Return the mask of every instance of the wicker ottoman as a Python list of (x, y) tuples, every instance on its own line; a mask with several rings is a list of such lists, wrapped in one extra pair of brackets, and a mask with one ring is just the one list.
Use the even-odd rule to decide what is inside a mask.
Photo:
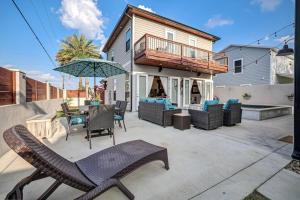
[(183, 113), (179, 113), (177, 114), (173, 114), (173, 124), (174, 128), (182, 130), (189, 129), (190, 129), (191, 120), (191, 116), (188, 114)]

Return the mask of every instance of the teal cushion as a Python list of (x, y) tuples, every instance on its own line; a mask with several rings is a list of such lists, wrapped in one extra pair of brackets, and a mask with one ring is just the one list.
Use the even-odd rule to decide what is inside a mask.
[(156, 99), (156, 101), (154, 102), (161, 104), (165, 104), (165, 100), (160, 98), (161, 99)]
[(165, 109), (168, 110), (173, 110), (177, 109), (177, 107), (171, 103), (170, 99), (166, 98), (164, 99), (165, 103)]
[(223, 108), (225, 109), (229, 109), (231, 105), (239, 103), (239, 99), (229, 99), (226, 103)]
[(156, 99), (154, 98), (147, 98), (146, 102), (151, 103), (155, 103), (156, 101)]
[(119, 115), (114, 115), (114, 120), (123, 120), (123, 117)]
[(140, 102), (146, 102), (146, 98), (140, 98)]
[(97, 100), (93, 100), (95, 101), (91, 101), (90, 104), (92, 106), (99, 106), (100, 104), (101, 103)]
[(82, 115), (77, 115), (75, 116), (71, 116), (70, 124), (73, 125), (85, 124), (86, 120), (86, 116)]
[(211, 105), (215, 105), (219, 104), (219, 100), (206, 100), (203, 105), (203, 111), (207, 112), (208, 110), (208, 106)]

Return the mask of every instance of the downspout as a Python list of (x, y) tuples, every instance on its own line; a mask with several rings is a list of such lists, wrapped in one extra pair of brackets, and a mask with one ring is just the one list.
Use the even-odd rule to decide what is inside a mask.
[(130, 54), (131, 53), (130, 57), (131, 57), (130, 75), (130, 102), (131, 100), (130, 107), (130, 112), (132, 112), (133, 108), (133, 85), (132, 87), (133, 83), (133, 53), (134, 49), (133, 36), (134, 35), (133, 30), (133, 18), (129, 15), (126, 13), (124, 14), (130, 19), (131, 31), (131, 50)]

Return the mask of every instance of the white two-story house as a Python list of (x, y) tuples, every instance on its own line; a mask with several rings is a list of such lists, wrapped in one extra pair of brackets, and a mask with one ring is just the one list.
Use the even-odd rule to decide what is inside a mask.
[(128, 110), (136, 111), (138, 108), (139, 99), (146, 97), (166, 97), (171, 99), (172, 103), (176, 103), (180, 107), (189, 107), (192, 105), (201, 105), (205, 99), (213, 99), (213, 82), (212, 78), (214, 74), (223, 73), (228, 71), (227, 58), (223, 55), (217, 55), (212, 52), (213, 43), (221, 38), (192, 27), (130, 5), (128, 5), (120, 18), (103, 49), (107, 55), (107, 59), (120, 63), (128, 72), (128, 74), (111, 77), (107, 79), (106, 102), (113, 103), (117, 100), (128, 100)]

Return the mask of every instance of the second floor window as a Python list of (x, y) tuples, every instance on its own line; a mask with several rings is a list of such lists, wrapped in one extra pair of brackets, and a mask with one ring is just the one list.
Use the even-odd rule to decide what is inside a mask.
[(114, 61), (114, 51), (112, 49), (111, 54), (111, 61)]
[(126, 39), (125, 37), (126, 43), (126, 52), (130, 50), (131, 36), (131, 29), (129, 28), (126, 33)]
[(233, 61), (234, 67), (234, 73), (241, 73), (242, 71), (242, 59), (237, 59), (239, 60), (235, 60)]

